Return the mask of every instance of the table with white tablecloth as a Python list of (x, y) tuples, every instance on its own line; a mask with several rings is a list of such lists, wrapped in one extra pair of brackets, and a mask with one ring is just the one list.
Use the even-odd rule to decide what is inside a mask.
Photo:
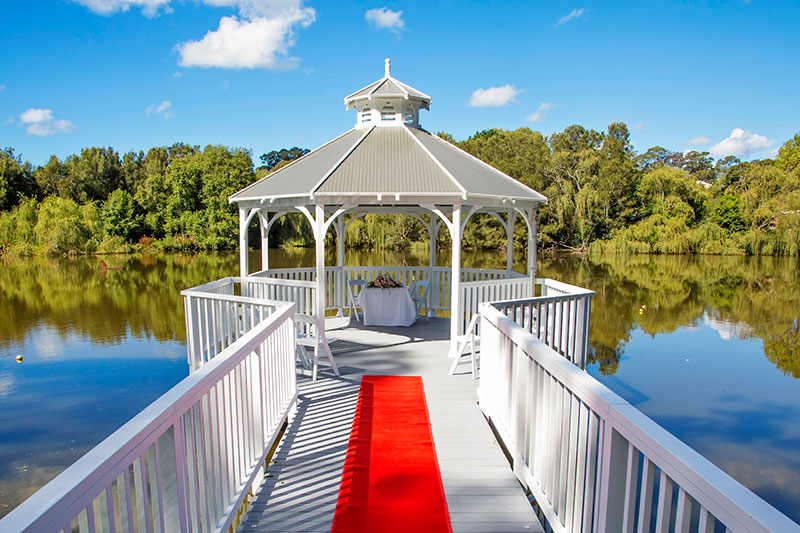
[(416, 307), (406, 287), (397, 288), (363, 288), (358, 296), (358, 302), (363, 311), (364, 325), (397, 326), (409, 326), (413, 324), (416, 316)]

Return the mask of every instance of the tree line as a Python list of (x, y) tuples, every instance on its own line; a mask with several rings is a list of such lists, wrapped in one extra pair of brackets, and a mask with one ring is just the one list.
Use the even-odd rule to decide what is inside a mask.
[[(743, 162), (733, 156), (715, 160), (706, 152), (678, 152), (656, 146), (639, 155), (633, 150), (627, 125), (613, 122), (603, 133), (575, 125), (548, 137), (524, 127), (516, 130), (488, 129), (459, 142), (441, 131), (438, 135), (547, 196), (550, 202), (542, 211), (538, 240), (543, 249), (637, 253), (681, 253), (791, 255), (800, 254), (800, 133), (782, 144), (775, 159)], [(238, 220), (235, 206), (228, 205), (229, 195), (308, 152), (302, 148), (281, 149), (262, 154), (257, 167), (247, 149), (209, 145), (204, 148), (180, 143), (119, 155), (111, 146), (86, 148), (61, 160), (54, 155), (41, 167), (22, 160), (10, 147), (0, 152), (0, 251), (24, 255), (40, 253), (113, 253), (153, 247), (167, 252), (234, 248), (237, 244)], [(427, 247), (429, 239), (421, 223), (408, 216), (372, 214), (354, 222), (344, 240), (349, 247), (390, 248)], [(505, 246), (505, 232), (492, 217), (478, 215), (469, 222), (464, 235), (465, 247), (493, 249)], [(272, 228), (271, 243), (282, 246), (312, 246), (312, 231), (301, 215), (287, 215)], [(526, 229), (517, 223), (515, 242), (524, 247)], [(438, 237), (439, 245), (448, 246), (449, 235), (443, 230)]]

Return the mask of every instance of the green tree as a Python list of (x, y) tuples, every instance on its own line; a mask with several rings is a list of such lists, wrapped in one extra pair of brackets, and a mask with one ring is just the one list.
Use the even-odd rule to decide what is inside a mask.
[(142, 217), (137, 211), (137, 207), (133, 197), (126, 191), (122, 189), (118, 189), (111, 193), (102, 208), (101, 212), (104, 230), (105, 235), (121, 237), (127, 241), (132, 241), (139, 237), (142, 223)]
[(112, 191), (123, 186), (122, 166), (118, 154), (111, 148), (103, 148), (94, 147), (82, 149), (80, 154), (67, 157), (63, 164), (64, 178), (60, 183), (57, 192), (60, 196), (72, 199), (80, 203), (99, 200), (104, 201)]
[(62, 183), (65, 178), (63, 165), (56, 155), (52, 155), (45, 165), (37, 167), (34, 172), (34, 177), (42, 196), (44, 197), (58, 194), (63, 187)]
[(778, 155), (775, 161), (777, 166), (785, 171), (793, 173), (798, 176), (800, 176), (800, 132), (785, 142), (778, 151)]
[(712, 183), (715, 179), (715, 175), (713, 159), (708, 152), (699, 152), (692, 150), (683, 155), (681, 168), (696, 179)]
[(228, 197), (253, 181), (254, 173), (249, 152), (243, 149), (231, 149), (221, 146), (208, 145), (203, 151), (172, 160), (166, 175), (167, 197), (165, 223), (167, 233), (173, 235), (183, 235), (195, 240), (202, 247), (215, 248), (231, 248), (237, 243), (238, 229), (238, 218), (235, 206), (228, 205)]
[(538, 190), (546, 188), (545, 177), (545, 170), (549, 162), (550, 151), (542, 134), (526, 128), (520, 128), (512, 131), (497, 129), (485, 130), (457, 144), (461, 148), (471, 154), (524, 184)]
[(269, 172), (276, 168), (301, 157), (310, 152), (310, 149), (293, 147), (289, 149), (282, 149), (275, 151), (275, 150), (262, 154), (260, 158), (262, 164), (259, 168)]
[(83, 251), (92, 235), (90, 225), (91, 220), (87, 220), (79, 205), (72, 199), (52, 196), (44, 199), (39, 207), (37, 222), (34, 229), (37, 244), (49, 253), (74, 253)]
[(37, 189), (30, 163), (27, 162), (23, 163), (20, 157), (15, 155), (13, 149), (9, 147), (0, 151), (0, 211), (7, 210), (16, 205), (25, 197), (32, 197), (36, 195)]
[(708, 211), (711, 219), (713, 221), (721, 227), (736, 232), (742, 231), (747, 228), (741, 214), (741, 198), (732, 194), (724, 193), (710, 202)]

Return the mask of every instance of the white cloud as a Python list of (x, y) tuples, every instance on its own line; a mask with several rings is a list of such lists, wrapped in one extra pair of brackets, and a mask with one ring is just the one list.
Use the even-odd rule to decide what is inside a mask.
[(2, 91), (6, 89), (6, 85), (2, 84), (0, 84), (0, 91)]
[(0, 376), (0, 398), (10, 396), (14, 389), (15, 383), (15, 378), (9, 375)]
[(686, 144), (690, 146), (697, 146), (710, 144), (710, 139), (704, 136), (698, 136), (689, 139)]
[(577, 8), (572, 10), (569, 14), (563, 16), (557, 21), (556, 26), (562, 25), (574, 19), (582, 17), (586, 11), (584, 8)]
[(473, 92), (470, 100), (469, 105), (475, 107), (499, 107), (504, 106), (512, 102), (516, 102), (515, 96), (523, 91), (515, 88), (509, 84), (500, 87), (490, 87), (487, 89), (478, 89)]
[(51, 121), (29, 124), (26, 128), (27, 135), (46, 136), (53, 135), (59, 133), (67, 133), (73, 131), (74, 127), (70, 120), (60, 120)]
[(172, 117), (173, 113), (171, 109), (171, 102), (167, 100), (163, 100), (159, 105), (154, 104), (145, 108), (145, 113), (148, 118), (152, 115), (159, 116), (163, 118), (167, 118)]
[(387, 7), (369, 9), (365, 13), (365, 19), (376, 28), (381, 29), (387, 29), (397, 31), (404, 27), (404, 22), (402, 18), (403, 11), (393, 11)]
[(542, 122), (547, 117), (547, 112), (553, 108), (555, 104), (548, 102), (544, 102), (540, 104), (536, 111), (527, 117), (528, 121), (533, 122)]
[(179, 71), (176, 71), (173, 75), (174, 78), (179, 78), (183, 77), (183, 73)]
[(310, 8), (296, 8), (271, 18), (259, 17), (252, 20), (238, 19), (234, 16), (221, 18), (218, 29), (208, 32), (200, 41), (190, 41), (179, 44), (177, 48), (181, 56), (180, 65), (186, 67), (255, 68), (279, 69), (294, 66), (299, 60), (295, 58), (287, 57), (288, 50), (294, 43), (293, 29), (296, 24), (306, 28), (315, 20), (315, 11)]
[(18, 115), (22, 124), (27, 124), (26, 131), (27, 135), (47, 136), (59, 133), (67, 133), (74, 129), (73, 124), (68, 120), (55, 120), (51, 109), (34, 108), (30, 108)]
[(770, 140), (764, 136), (756, 134), (749, 130), (744, 130), (740, 128), (734, 128), (729, 136), (721, 141), (713, 145), (709, 150), (711, 154), (716, 157), (723, 157), (729, 155), (733, 155), (742, 158), (746, 158), (752, 155), (772, 146), (776, 141)]
[[(180, 56), (179, 65), (190, 67), (246, 68), (265, 68), (272, 69), (293, 67), (299, 60), (288, 56), (288, 50), (294, 43), (294, 30), (296, 26), (306, 27), (315, 21), (315, 9), (302, 7), (302, 0), (197, 0), (207, 5), (238, 8), (238, 16), (221, 17), (217, 30), (210, 30), (201, 40), (191, 40), (175, 45)], [(160, 10), (171, 13), (170, 0), (74, 0), (96, 13), (104, 15), (126, 11), (133, 6), (141, 7), (143, 14), (154, 17)]]
[(168, 4), (171, 0), (76, 0), (76, 2), (87, 7), (92, 11), (98, 14), (105, 15), (109, 15), (118, 12), (124, 12), (128, 11), (130, 7), (140, 7), (143, 13), (147, 16), (155, 16), (163, 6), (165, 10), (169, 10)]
[(26, 124), (33, 123), (38, 123), (53, 120), (52, 110), (39, 108), (30, 108), (19, 115), (19, 117), (21, 122)]

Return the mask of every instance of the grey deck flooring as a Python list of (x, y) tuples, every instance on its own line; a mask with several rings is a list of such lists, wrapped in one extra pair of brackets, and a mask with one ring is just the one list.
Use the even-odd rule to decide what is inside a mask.
[(423, 379), (436, 449), (453, 532), (534, 532), (543, 530), (477, 405), (476, 384), (469, 374), (469, 363), (465, 357), (455, 376), (447, 375), (452, 360), (447, 359), (449, 320), (419, 321), (411, 328), (367, 328), (351, 327), (328, 332), (339, 340), (331, 345), (342, 375), (337, 378), (325, 367), (316, 383), (300, 377), (298, 409), (269, 467), (267, 476), (239, 527), (242, 532), (293, 532), (330, 531), (361, 377), (365, 374), (420, 375)]

